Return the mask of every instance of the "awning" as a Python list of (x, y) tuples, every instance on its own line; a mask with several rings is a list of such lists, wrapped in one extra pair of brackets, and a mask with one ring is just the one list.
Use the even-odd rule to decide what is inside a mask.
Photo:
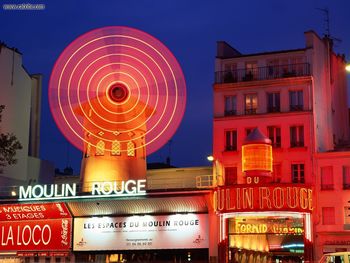
[(204, 195), (193, 195), (191, 196), (180, 196), (154, 197), (131, 199), (95, 200), (84, 200), (69, 202), (67, 204), (71, 212), (74, 217), (95, 216), (120, 215), (129, 215), (152, 214), (186, 213), (208, 213), (208, 208)]

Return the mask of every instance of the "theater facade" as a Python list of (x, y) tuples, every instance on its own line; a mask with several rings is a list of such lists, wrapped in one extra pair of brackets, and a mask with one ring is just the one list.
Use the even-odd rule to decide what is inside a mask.
[[(55, 185), (44, 185), (22, 186), (16, 188), (18, 196), (3, 201), (0, 207), (1, 223), (1, 255), (3, 262), (189, 262), (276, 262), (287, 258), (296, 262), (305, 262), (312, 258), (312, 215), (314, 203), (313, 188), (306, 185), (290, 184), (275, 184), (270, 182), (269, 157), (272, 150), (269, 140), (261, 134), (259, 130), (255, 130), (247, 138), (245, 146), (263, 147), (263, 151), (244, 159), (247, 178), (246, 183), (234, 186), (216, 185), (210, 167), (160, 169), (148, 172), (147, 179), (107, 182), (94, 182), (89, 187), (90, 191), (81, 191), (78, 183), (61, 183), (59, 179)], [(258, 168), (256, 158), (265, 159)]]

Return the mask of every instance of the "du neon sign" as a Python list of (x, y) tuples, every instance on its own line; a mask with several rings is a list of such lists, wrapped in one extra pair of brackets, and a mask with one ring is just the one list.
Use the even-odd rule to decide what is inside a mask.
[(84, 195), (77, 195), (77, 186), (75, 183), (71, 184), (60, 184), (25, 186), (19, 186), (19, 201), (40, 200), (50, 200), (65, 199), (86, 198), (115, 197), (126, 196), (137, 196), (146, 194), (146, 180), (129, 180), (127, 181), (99, 182), (92, 183), (91, 191), (90, 194)]

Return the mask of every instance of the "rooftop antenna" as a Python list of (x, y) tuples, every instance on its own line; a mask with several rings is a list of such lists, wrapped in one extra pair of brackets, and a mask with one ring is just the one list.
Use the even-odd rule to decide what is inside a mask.
[(328, 10), (327, 6), (326, 8), (317, 8), (315, 9), (319, 10), (324, 13), (324, 25), (325, 29), (324, 37), (325, 37), (333, 41), (341, 42), (341, 39), (336, 38), (331, 36), (330, 29), (329, 8)]
[(171, 148), (172, 140), (169, 140), (168, 143), (168, 157), (166, 158), (166, 162), (169, 166), (171, 163)]
[(329, 17), (329, 10), (326, 6), (326, 8), (315, 8), (317, 9), (324, 13), (325, 17), (324, 20), (325, 18), (324, 22), (325, 30), (324, 36), (330, 38), (330, 34)]

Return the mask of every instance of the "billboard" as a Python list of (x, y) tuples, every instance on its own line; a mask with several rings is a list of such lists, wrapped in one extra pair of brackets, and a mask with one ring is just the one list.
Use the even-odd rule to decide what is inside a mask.
[(26, 221), (6, 221), (0, 222), (0, 234), (1, 242), (0, 251), (47, 251), (54, 250), (56, 251), (61, 250), (66, 251), (70, 249), (71, 231), (71, 225), (72, 219), (66, 218), (61, 219), (42, 220), (34, 221), (36, 220)]
[(14, 221), (37, 220), (47, 219), (62, 218), (72, 218), (65, 204), (63, 203), (33, 203), (31, 204), (16, 204), (0, 205), (0, 221), (11, 221), (16, 220)]
[(208, 248), (209, 244), (208, 239), (208, 214), (178, 214), (172, 215), (153, 216), (149, 215), (143, 216), (117, 217), (74, 218), (73, 251), (107, 250), (136, 250), (159, 249), (179, 249)]
[(68, 210), (64, 203), (33, 203), (31, 204), (16, 204), (0, 205), (0, 251), (69, 251), (71, 247), (72, 219)]

